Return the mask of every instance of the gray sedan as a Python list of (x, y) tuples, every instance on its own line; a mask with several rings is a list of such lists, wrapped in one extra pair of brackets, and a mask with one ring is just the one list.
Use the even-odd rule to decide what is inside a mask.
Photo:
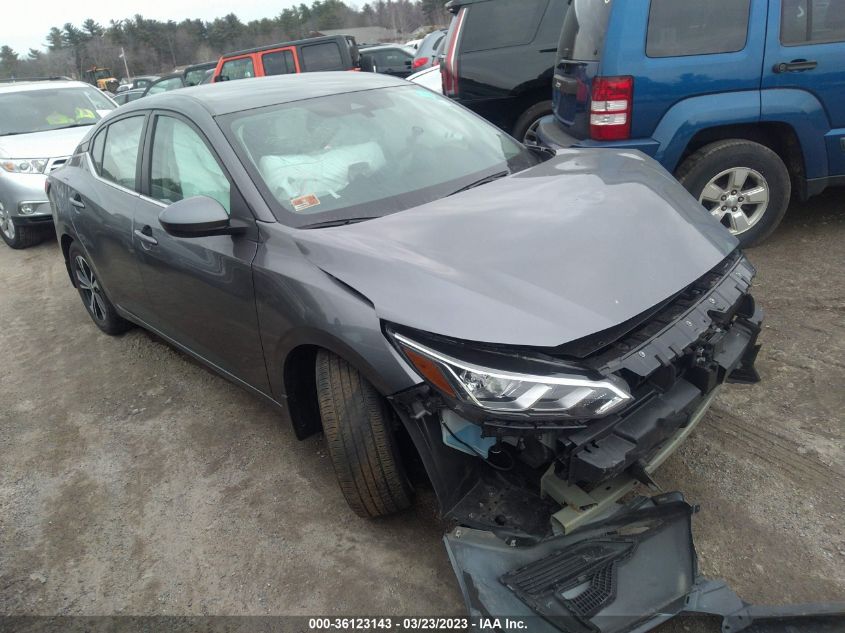
[(737, 248), (737, 241), (655, 162), (639, 153), (595, 150), (553, 152), (524, 146), (466, 109), (417, 85), (375, 74), (321, 73), (255, 79), (247, 93), (237, 81), (189, 88), (128, 103), (95, 126), (65, 167), (49, 176), (49, 193), (70, 278), (95, 324), (109, 335), (122, 334), (132, 323), (147, 328), (280, 409), (300, 439), (323, 431), (341, 487), (353, 511), (366, 517), (404, 510), (413, 500), (410, 463), (421, 461), (446, 517), (508, 537), (540, 539), (596, 517), (655, 469), (701, 419), (719, 385), (727, 380), (756, 381), (753, 365), (761, 315), (749, 293), (754, 270)]

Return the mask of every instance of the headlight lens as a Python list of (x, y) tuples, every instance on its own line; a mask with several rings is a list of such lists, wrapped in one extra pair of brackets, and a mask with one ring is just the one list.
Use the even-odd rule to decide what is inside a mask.
[(48, 163), (48, 159), (13, 159), (0, 159), (0, 166), (6, 171), (12, 173), (43, 173)]
[(484, 367), (462, 361), (441, 353), (399, 334), (392, 335), (407, 358), (426, 380), (445, 394), (489, 411), (504, 413), (526, 413), (580, 419), (601, 418), (619, 410), (631, 401), (632, 397), (623, 380), (613, 377), (596, 381), (583, 376), (563, 374), (539, 375), (516, 373)]

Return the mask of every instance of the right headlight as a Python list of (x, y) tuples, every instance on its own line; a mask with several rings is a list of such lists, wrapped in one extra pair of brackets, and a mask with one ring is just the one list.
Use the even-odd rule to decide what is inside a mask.
[(583, 376), (564, 374), (537, 375), (513, 372), (486, 367), (460, 360), (432, 349), (398, 333), (393, 332), (392, 336), (407, 359), (428, 382), (446, 395), (491, 412), (543, 415), (580, 419), (601, 418), (620, 410), (633, 399), (625, 382), (615, 377), (593, 380)]
[(5, 158), (0, 160), (0, 167), (6, 171), (12, 173), (31, 173), (36, 174), (43, 173), (48, 163), (48, 159), (23, 159)]

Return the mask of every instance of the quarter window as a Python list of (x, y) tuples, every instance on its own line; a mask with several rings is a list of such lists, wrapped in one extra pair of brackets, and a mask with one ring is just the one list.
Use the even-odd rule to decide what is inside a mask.
[(323, 43), (310, 45), (301, 47), (302, 60), (305, 70), (312, 71), (343, 70), (344, 66), (339, 46), (333, 41)]
[(794, 45), (845, 41), (845, 0), (783, 0), (781, 19), (781, 41), (785, 46)]
[(222, 80), (234, 80), (254, 77), (255, 75), (253, 63), (251, 58), (242, 58), (230, 60), (226, 62), (222, 65), (220, 76)]
[(750, 14), (750, 0), (652, 0), (650, 8), (646, 52), (649, 57), (672, 57), (736, 52), (745, 48)]
[(269, 52), (261, 56), (265, 75), (278, 75), (296, 73), (296, 68), (292, 52), (288, 50)]
[(98, 133), (93, 142), (91, 152), (91, 156), (97, 173), (102, 175), (103, 152), (105, 143), (106, 133), (108, 131), (104, 130)]
[[(104, 143), (101, 172), (102, 177), (126, 188), (135, 190), (139, 150), (145, 116), (136, 116), (111, 123), (108, 127)], [(96, 140), (94, 151), (96, 151)]]
[(533, 41), (548, 4), (548, 0), (500, 0), (492, 2), (482, 2), (468, 6), (467, 22), (462, 40), (462, 52), (472, 52), (527, 44)]
[(159, 116), (156, 123), (152, 149), (151, 166), (151, 197), (167, 204), (187, 198), (198, 196), (206, 196), (216, 199), (229, 213), (230, 209), (230, 183), (211, 151), (196, 131), (183, 121), (167, 116)]

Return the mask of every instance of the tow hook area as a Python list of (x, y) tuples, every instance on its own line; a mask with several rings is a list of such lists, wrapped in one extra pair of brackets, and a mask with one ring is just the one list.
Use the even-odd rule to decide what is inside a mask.
[(495, 622), (521, 622), (520, 629), (541, 633), (615, 633), (648, 631), (681, 614), (721, 616), (723, 633), (735, 633), (751, 628), (755, 631), (841, 631), (845, 621), (845, 605), (802, 605), (783, 607), (761, 607), (745, 604), (725, 583), (700, 577), (690, 523), (698, 509), (688, 504), (679, 491), (648, 498), (640, 497), (625, 506), (616, 505), (605, 517), (579, 527), (568, 534), (551, 537), (533, 545), (518, 548), (489, 532), (459, 526), (445, 537), (445, 544), (476, 630), (502, 630)]

